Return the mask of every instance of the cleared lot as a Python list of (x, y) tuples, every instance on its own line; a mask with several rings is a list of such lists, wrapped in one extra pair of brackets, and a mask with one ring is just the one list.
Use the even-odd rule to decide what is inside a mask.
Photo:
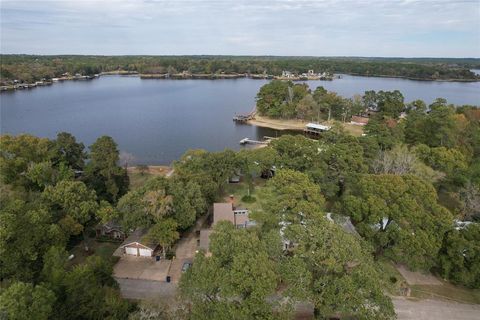
[(133, 279), (149, 280), (158, 281), (165, 281), (170, 267), (171, 261), (167, 260), (156, 261), (152, 258), (146, 258), (131, 256), (124, 255), (118, 262), (114, 267), (114, 277), (118, 278)]

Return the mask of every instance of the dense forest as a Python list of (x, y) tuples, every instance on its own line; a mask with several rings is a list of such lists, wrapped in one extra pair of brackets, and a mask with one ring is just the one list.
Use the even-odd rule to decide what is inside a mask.
[(280, 75), (284, 69), (295, 73), (304, 73), (311, 69), (317, 72), (342, 73), (369, 76), (383, 76), (430, 80), (479, 80), (477, 76), (468, 69), (480, 66), (480, 59), (475, 59), (393, 58), (291, 57), (253, 56), (75, 56), (1, 55), (0, 75), (2, 83), (6, 84), (14, 80), (29, 82), (61, 76), (64, 73), (89, 75), (118, 70), (135, 72), (147, 74), (164, 73), (179, 73), (185, 71), (192, 73), (212, 74), (219, 73), (240, 73)]
[[(170, 178), (154, 177), (138, 188), (130, 190), (126, 170), (119, 165), (119, 150), (112, 137), (101, 137), (86, 150), (84, 145), (68, 133), (61, 133), (53, 140), (26, 135), (3, 135), (0, 140), (0, 171), (2, 183), (0, 193), (0, 316), (14, 319), (86, 319), (291, 319), (296, 302), (310, 302), (317, 318), (352, 316), (356, 319), (394, 319), (395, 313), (390, 296), (396, 280), (383, 275), (384, 262), (402, 263), (413, 270), (430, 271), (456, 284), (480, 289), (480, 110), (472, 106), (454, 107), (441, 98), (428, 106), (420, 100), (406, 105), (400, 91), (367, 93), (357, 101), (361, 109), (370, 108), (376, 111), (364, 128), (365, 136), (355, 137), (344, 132), (341, 123), (346, 118), (323, 100), (328, 92), (318, 89), (310, 94), (327, 108), (309, 110), (316, 116), (341, 120), (316, 140), (299, 135), (286, 135), (272, 141), (267, 147), (252, 150), (213, 152), (190, 150), (174, 164), (175, 174)], [(178, 301), (162, 303), (135, 303), (122, 299), (112, 273), (113, 260), (94, 255), (79, 264), (71, 264), (68, 257), (71, 245), (82, 243), (95, 224), (116, 218), (127, 230), (148, 226), (147, 237), (160, 245), (167, 257), (172, 245), (214, 202), (224, 197), (229, 177), (240, 172), (249, 189), (248, 200), (257, 203), (252, 215), (257, 224), (254, 228), (238, 229), (225, 221), (216, 226), (210, 240), (211, 256), (199, 251), (192, 266), (180, 279)], [(349, 219), (356, 230), (353, 234), (327, 219), (327, 211), (336, 222)], [(295, 244), (284, 250), (285, 239)], [(301, 86), (286, 91), (304, 91)], [(273, 100), (265, 108), (276, 108)], [(271, 82), (276, 86), (287, 82)]]

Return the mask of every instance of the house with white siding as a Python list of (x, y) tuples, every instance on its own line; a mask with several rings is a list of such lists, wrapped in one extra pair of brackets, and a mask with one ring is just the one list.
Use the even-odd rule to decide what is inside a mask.
[(119, 256), (126, 255), (144, 257), (152, 257), (158, 245), (147, 241), (145, 241), (145, 236), (149, 230), (144, 228), (139, 228), (132, 233), (121, 245), (115, 252), (114, 255)]

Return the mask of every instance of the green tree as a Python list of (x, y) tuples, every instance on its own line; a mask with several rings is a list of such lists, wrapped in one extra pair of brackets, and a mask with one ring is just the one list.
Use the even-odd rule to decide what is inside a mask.
[(35, 137), (31, 135), (23, 134), (18, 136), (2, 135), (0, 139), (0, 176), (3, 183), (18, 186), (31, 187), (31, 183), (25, 175), (28, 169), (31, 164), (40, 163), (49, 160), (51, 156), (50, 149), (50, 141), (47, 139)]
[(81, 170), (84, 166), (84, 162), (86, 158), (86, 154), (84, 151), (85, 147), (84, 147), (83, 143), (77, 143), (76, 138), (68, 132), (62, 132), (58, 134), (56, 140), (53, 141), (53, 163), (56, 165), (63, 163), (70, 167), (74, 169)]
[(266, 232), (272, 229), (277, 229), (281, 225), (292, 223), (301, 223), (303, 220), (322, 217), (325, 201), (320, 191), (320, 187), (311, 181), (306, 174), (291, 170), (285, 169), (278, 171), (273, 179), (269, 180), (262, 196), (264, 200), (262, 204), (263, 212), (258, 212), (254, 213), (255, 219), (261, 223), (264, 232)]
[(28, 178), (32, 184), (32, 189), (34, 184), (37, 190), (43, 190), (47, 186), (52, 186), (63, 180), (73, 180), (74, 176), (74, 171), (62, 162), (57, 168), (53, 167), (52, 161), (45, 161), (38, 163), (31, 163), (28, 168), (24, 176)]
[(147, 240), (153, 243), (158, 244), (162, 247), (163, 256), (166, 257), (167, 251), (174, 242), (179, 239), (179, 233), (177, 232), (178, 224), (175, 220), (171, 218), (167, 218), (162, 220), (158, 222), (149, 229), (148, 233), (145, 237)]
[(51, 186), (46, 188), (42, 195), (51, 205), (54, 209), (58, 210), (60, 218), (67, 215), (70, 216), (78, 223), (83, 225), (93, 217), (98, 208), (98, 204), (96, 201), (96, 196), (94, 190), (89, 190), (83, 182), (77, 181), (62, 181), (53, 187)]
[[(319, 109), (312, 95), (308, 94), (299, 101), (296, 107), (297, 117), (304, 120), (312, 118), (315, 116), (315, 111), (320, 111), (319, 110)], [(316, 116), (317, 116), (317, 121), (320, 121), (320, 116), (319, 112), (318, 112)]]
[(404, 98), (400, 91), (395, 90), (393, 91), (380, 91), (376, 94), (377, 108), (380, 113), (384, 116), (390, 117), (397, 120), (400, 115), (405, 109)]
[(395, 144), (401, 143), (404, 139), (404, 126), (402, 122), (398, 122), (394, 119), (386, 117), (385, 119), (382, 115), (378, 115), (371, 117), (364, 129), (364, 131), (367, 136), (375, 139), (381, 150), (391, 149)]
[(75, 266), (67, 275), (65, 279), (65, 300), (63, 303), (66, 313), (64, 316), (70, 319), (108, 319), (112, 320), (117, 319), (128, 319), (129, 304), (121, 298), (119, 292), (116, 288), (116, 283), (112, 276), (112, 268), (110, 264), (98, 257), (89, 257), (85, 264)]
[(2, 319), (21, 320), (45, 320), (50, 319), (54, 312), (53, 306), (55, 301), (55, 294), (40, 284), (35, 286), (29, 283), (15, 282), (0, 293), (0, 316)]
[(319, 155), (323, 163), (323, 170), (316, 170), (310, 174), (315, 182), (319, 183), (323, 192), (327, 198), (331, 199), (342, 195), (347, 180), (354, 180), (358, 174), (366, 172), (367, 168), (364, 163), (363, 151), (362, 147), (356, 138), (341, 131), (336, 133), (333, 127), (324, 137), (325, 142), (321, 148), (322, 152)]
[(187, 182), (186, 184), (174, 178), (171, 181), (171, 187), (170, 187), (173, 197), (173, 215), (178, 224), (180, 229), (186, 229), (194, 224), (197, 218), (204, 214), (205, 214), (207, 208), (206, 203), (201, 191), (201, 187), (196, 182), (192, 181)]
[(325, 220), (310, 221), (300, 225), (291, 225), (287, 228), (296, 229), (285, 232), (295, 244), (290, 254), (285, 257), (280, 266), (282, 279), (287, 286), (285, 295), (299, 301), (310, 301), (314, 306), (315, 317), (323, 319), (331, 316), (352, 316), (356, 319), (395, 319), (395, 314), (392, 302), (383, 292), (383, 284), (368, 251), (360, 245), (360, 241), (337, 226)]
[(306, 138), (300, 135), (293, 136), (289, 135), (284, 135), (277, 139), (272, 141), (270, 145), (278, 153), (278, 163), (276, 163), (277, 168), (283, 166), (287, 168), (297, 170), (303, 172), (318, 167), (320, 160), (319, 153), (320, 155), (320, 146), (318, 142)]
[(44, 206), (37, 202), (27, 203), (21, 200), (14, 199), (10, 199), (1, 203), (0, 214), (0, 279), (9, 278), (24, 281), (30, 281), (36, 278), (36, 276), (41, 269), (41, 259), (50, 246), (55, 245), (65, 245), (65, 235), (56, 223), (51, 214)]
[(266, 115), (272, 117), (280, 117), (282, 113), (283, 106), (287, 103), (288, 95), (288, 88), (293, 86), (294, 83), (275, 80), (261, 87), (257, 95), (256, 100), (256, 108), (260, 115)]
[(437, 101), (430, 105), (431, 110), (425, 122), (424, 133), (424, 143), (432, 147), (444, 146), (447, 147), (454, 147), (455, 143), (456, 127), (455, 116), (454, 118), (455, 111), (453, 106), (446, 106), (445, 104), (441, 103)]
[(448, 279), (453, 282), (473, 288), (480, 288), (480, 226), (477, 224), (471, 224), (466, 227), (458, 230), (453, 229), (446, 234), (438, 258), (440, 270), (443, 277)]
[(90, 161), (86, 167), (86, 180), (88, 185), (96, 191), (98, 197), (103, 200), (106, 200), (112, 203), (116, 202), (121, 196), (127, 192), (129, 183), (126, 171), (117, 165), (119, 158), (119, 153), (117, 145), (111, 137), (103, 136), (96, 140), (96, 142), (90, 146)]
[(432, 185), (416, 177), (408, 175), (401, 176), (395, 175), (363, 175), (358, 182), (349, 188), (349, 194), (343, 198), (343, 213), (351, 217), (359, 233), (374, 246), (376, 256), (384, 255), (398, 262), (404, 263), (414, 269), (428, 269), (433, 266), (437, 254), (440, 248), (443, 236), (451, 224), (452, 217), (449, 211), (438, 204), (436, 191)]
[(273, 307), (275, 303), (267, 301), (267, 297), (274, 294), (277, 283), (277, 277), (274, 271), (274, 263), (269, 258), (264, 244), (255, 233), (244, 229), (236, 229), (229, 222), (221, 222), (215, 228), (211, 236), (210, 247), (212, 257), (206, 257), (203, 252), (197, 254), (194, 265), (181, 277), (179, 286), (182, 298), (190, 300), (192, 304), (191, 316), (196, 319), (274, 319)]

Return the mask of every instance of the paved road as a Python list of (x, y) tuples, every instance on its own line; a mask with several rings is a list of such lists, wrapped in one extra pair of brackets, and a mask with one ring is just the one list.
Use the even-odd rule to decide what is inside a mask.
[(121, 292), (123, 297), (130, 299), (143, 299), (166, 298), (170, 298), (175, 296), (177, 287), (176, 284), (159, 281), (146, 280), (134, 279), (130, 279), (116, 278), (117, 282), (119, 283)]
[(395, 309), (399, 320), (480, 320), (480, 305), (475, 305), (465, 304), (435, 300), (428, 300), (414, 301), (396, 297), (392, 299), (395, 306)]

